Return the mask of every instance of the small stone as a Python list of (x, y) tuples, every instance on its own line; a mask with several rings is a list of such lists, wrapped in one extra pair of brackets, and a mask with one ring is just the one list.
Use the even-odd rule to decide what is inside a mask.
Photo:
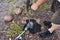
[(22, 8), (17, 8), (14, 10), (12, 11), (17, 15), (21, 14), (22, 12)]
[(32, 35), (30, 35), (29, 38), (32, 38)]
[(38, 18), (34, 18), (38, 24), (39, 23), (40, 23), (41, 20)]
[(11, 38), (8, 39), (11, 40)]
[(10, 15), (6, 15), (4, 18), (4, 20), (10, 22), (8, 21), (12, 21), (13, 17)]
[(28, 19), (28, 17), (24, 17), (21, 19), (21, 23), (25, 24), (27, 19)]

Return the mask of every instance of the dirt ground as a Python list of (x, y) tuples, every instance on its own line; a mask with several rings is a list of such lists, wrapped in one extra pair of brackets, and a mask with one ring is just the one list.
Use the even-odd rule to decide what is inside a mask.
[[(6, 1), (8, 0), (0, 0), (0, 40), (8, 40), (5, 35), (6, 35), (7, 28), (9, 27), (7, 23), (6, 25), (3, 18), (7, 13), (8, 15), (9, 11), (15, 9)], [(24, 35), (22, 40), (60, 40), (60, 29), (56, 30), (54, 34), (52, 36), (45, 38), (39, 38), (39, 34), (38, 36), (39, 33), (33, 34), (31, 34), (27, 32), (26, 31), (25, 35)], [(51, 17), (53, 14), (50, 10), (50, 8), (48, 11), (44, 11), (40, 13), (41, 12), (37, 12), (39, 11), (35, 12), (36, 15), (35, 18), (39, 18), (41, 22), (41, 23), (45, 20), (49, 20), (50, 22)], [(17, 0), (15, 3), (15, 4), (20, 5), (22, 5), (24, 2), (25, 1), (27, 0)], [(50, 4), (52, 2), (47, 2), (47, 4)], [(14, 39), (14, 38), (13, 37), (13, 39)]]

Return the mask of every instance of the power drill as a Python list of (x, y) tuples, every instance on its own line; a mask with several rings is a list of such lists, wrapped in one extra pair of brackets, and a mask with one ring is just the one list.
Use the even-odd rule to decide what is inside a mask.
[[(17, 40), (21, 40), (22, 39), (22, 35), (27, 31), (28, 31), (33, 34), (34, 34), (41, 31), (41, 25), (36, 22), (37, 21), (33, 19), (29, 19), (25, 21), (27, 22), (26, 23), (23, 28), (24, 31), (18, 36), (14, 39)], [(30, 23), (29, 21), (30, 20)]]

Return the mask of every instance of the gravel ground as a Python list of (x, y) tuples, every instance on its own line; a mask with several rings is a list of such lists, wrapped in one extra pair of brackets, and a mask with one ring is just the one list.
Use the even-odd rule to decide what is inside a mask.
[[(13, 10), (13, 6), (10, 5), (7, 1), (8, 0), (0, 0), (0, 40), (6, 40), (4, 39), (5, 37), (6, 31), (9, 26), (6, 24), (5, 25), (4, 19), (3, 19), (5, 15), (9, 13), (9, 11)], [(21, 5), (24, 3), (22, 2), (27, 0), (21, 0), (23, 1), (20, 0), (16, 0), (18, 1), (14, 4)]]

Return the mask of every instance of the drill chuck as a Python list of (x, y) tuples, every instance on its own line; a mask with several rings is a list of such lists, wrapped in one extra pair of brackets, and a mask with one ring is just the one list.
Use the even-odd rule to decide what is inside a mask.
[(25, 28), (25, 31), (28, 30), (28, 29), (33, 27), (33, 22), (29, 22)]

